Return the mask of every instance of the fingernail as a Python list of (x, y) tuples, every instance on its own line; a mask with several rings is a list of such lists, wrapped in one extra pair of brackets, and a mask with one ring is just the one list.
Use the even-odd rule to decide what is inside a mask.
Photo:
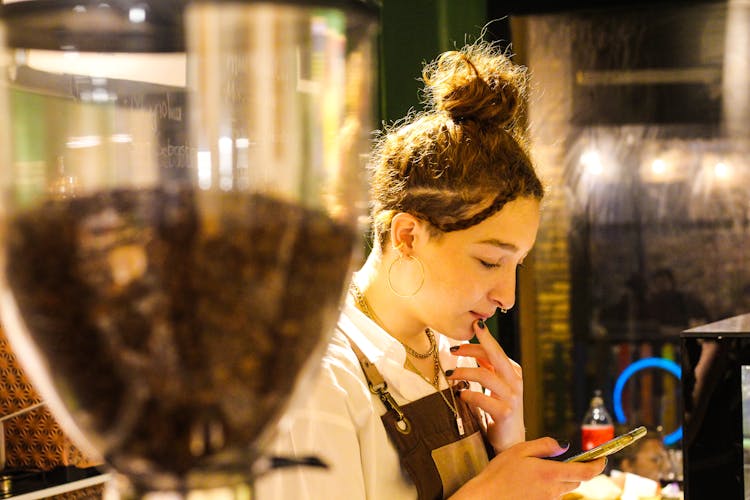
[(559, 448), (567, 449), (570, 445), (570, 442), (566, 440), (557, 440)]
[(445, 376), (447, 377), (451, 376), (454, 372), (453, 368), (445, 371)]
[(460, 346), (461, 345), (454, 345), (456, 346), (451, 346), (450, 349), (451, 352), (455, 352), (459, 350)]
[(483, 319), (479, 319), (477, 323), (477, 324), (480, 329), (484, 329), (485, 327), (485, 323)]

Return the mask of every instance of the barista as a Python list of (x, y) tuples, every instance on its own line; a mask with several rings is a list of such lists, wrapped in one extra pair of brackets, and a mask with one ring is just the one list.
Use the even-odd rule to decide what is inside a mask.
[[(566, 445), (548, 437), (525, 442), (523, 414), (523, 381), (521, 367), (508, 357), (486, 328), (485, 321), (497, 311), (504, 313), (515, 305), (516, 270), (535, 244), (544, 189), (532, 166), (519, 125), (519, 109), (524, 99), (525, 73), (492, 44), (478, 43), (445, 53), (423, 71), (427, 110), (408, 116), (380, 136), (371, 159), (373, 249), (363, 267), (353, 277), (351, 289), (313, 390), (289, 411), (270, 451), (277, 454), (316, 454), (331, 466), (327, 471), (300, 468), (275, 472), (257, 482), (256, 489), (260, 499), (313, 499), (556, 498), (603, 471), (605, 459), (587, 463), (565, 463), (546, 459), (566, 451)], [(476, 336), (478, 345), (467, 342)]]

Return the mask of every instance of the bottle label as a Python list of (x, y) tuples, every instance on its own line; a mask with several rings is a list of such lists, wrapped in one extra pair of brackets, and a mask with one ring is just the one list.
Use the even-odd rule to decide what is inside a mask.
[(582, 448), (583, 452), (589, 450), (614, 438), (614, 425), (583, 425), (581, 428)]

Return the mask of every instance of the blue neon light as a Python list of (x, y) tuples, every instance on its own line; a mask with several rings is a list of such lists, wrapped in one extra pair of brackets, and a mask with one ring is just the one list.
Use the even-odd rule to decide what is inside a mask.
[[(669, 372), (675, 376), (678, 380), (681, 379), (681, 368), (673, 361), (663, 358), (652, 357), (650, 358), (644, 358), (634, 362), (625, 368), (617, 379), (613, 395), (613, 404), (616, 418), (619, 424), (624, 424), (626, 420), (622, 405), (622, 393), (625, 385), (631, 376), (639, 371), (650, 368), (658, 368)], [(682, 425), (677, 430), (665, 436), (663, 440), (666, 445), (670, 445), (676, 443), (682, 438), (683, 432)]]

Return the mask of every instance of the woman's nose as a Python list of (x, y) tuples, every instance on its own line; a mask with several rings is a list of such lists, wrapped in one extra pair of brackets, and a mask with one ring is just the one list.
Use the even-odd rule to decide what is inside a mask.
[(515, 303), (516, 273), (515, 268), (510, 268), (507, 272), (503, 273), (496, 282), (490, 293), (490, 298), (496, 303), (499, 308), (506, 310), (512, 308)]

